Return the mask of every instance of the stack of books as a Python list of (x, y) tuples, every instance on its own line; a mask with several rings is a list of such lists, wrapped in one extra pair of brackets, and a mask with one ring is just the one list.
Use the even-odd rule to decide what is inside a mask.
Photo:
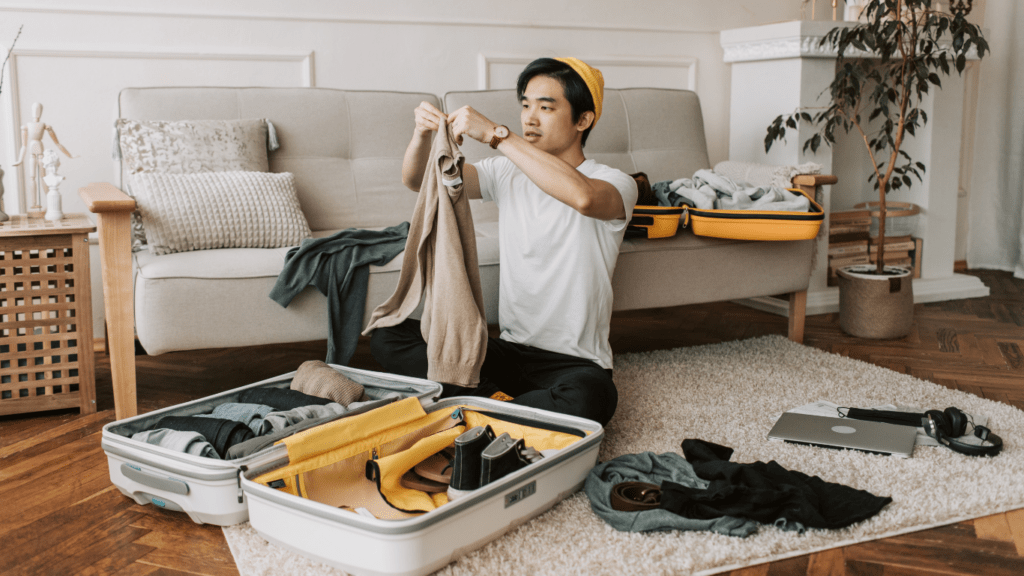
[[(921, 271), (921, 259), (924, 240), (907, 235), (894, 237), (885, 236), (884, 265), (907, 267), (911, 268), (914, 278), (919, 278)], [(869, 250), (868, 255), (870, 263), (877, 263), (878, 259), (879, 237), (871, 237), (869, 241)]]
[(827, 282), (829, 286), (837, 285), (838, 281), (836, 274), (837, 269), (850, 265), (870, 263), (870, 237), (869, 232), (871, 221), (870, 211), (864, 210), (854, 210), (852, 211), (832, 212), (829, 216), (829, 248), (828, 253), (829, 273)]

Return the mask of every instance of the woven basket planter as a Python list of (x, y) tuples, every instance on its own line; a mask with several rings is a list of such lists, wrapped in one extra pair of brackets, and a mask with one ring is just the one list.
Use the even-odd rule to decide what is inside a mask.
[(844, 332), (857, 337), (873, 339), (893, 339), (903, 337), (910, 333), (913, 323), (913, 308), (914, 304), (911, 273), (910, 269), (893, 266), (885, 266), (886, 275), (874, 275), (875, 265), (853, 265), (838, 270), (840, 298), (840, 327)]

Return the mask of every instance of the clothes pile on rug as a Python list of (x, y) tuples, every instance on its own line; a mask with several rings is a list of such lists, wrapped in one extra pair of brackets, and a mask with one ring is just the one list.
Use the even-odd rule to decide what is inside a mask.
[(351, 380), (321, 361), (306, 361), (299, 367), (289, 389), (275, 388), (255, 388), (242, 391), (237, 401), (216, 406), (211, 413), (188, 416), (166, 416), (158, 420), (154, 428), (134, 434), (132, 439), (190, 454), (217, 459), (235, 459), (254, 453), (295, 432), (331, 421), (354, 411), (377, 406), (391, 398), (399, 398), (400, 394), (396, 392), (387, 393), (380, 398), (371, 399), (366, 396), (363, 386)]
[(874, 516), (893, 499), (786, 469), (774, 461), (742, 464), (728, 461), (734, 452), (731, 448), (701, 440), (687, 439), (681, 444), (685, 459), (674, 453), (655, 454), (651, 452), (623, 455), (595, 467), (586, 480), (585, 492), (595, 513), (617, 530), (633, 532), (676, 530), (708, 530), (731, 536), (747, 536), (755, 532), (759, 524), (770, 524), (784, 530), (802, 533), (809, 528), (839, 529)]

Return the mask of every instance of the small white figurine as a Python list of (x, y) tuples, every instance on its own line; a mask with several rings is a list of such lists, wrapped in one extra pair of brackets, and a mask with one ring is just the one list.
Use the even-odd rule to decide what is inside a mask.
[(57, 169), (60, 165), (59, 157), (55, 151), (51, 150), (46, 150), (42, 156), (42, 164), (45, 170), (46, 175), (42, 178), (49, 190), (47, 194), (47, 210), (44, 217), (46, 221), (58, 221), (62, 219), (64, 215), (62, 211), (62, 200), (59, 190), (59, 185), (66, 178), (57, 174)]
[(29, 156), (28, 175), (34, 203), (27, 212), (30, 217), (39, 217), (43, 215), (42, 208), (40, 204), (42, 194), (41, 169), (40, 163), (44, 150), (42, 142), (44, 133), (48, 133), (55, 144), (67, 157), (72, 158), (71, 153), (60, 144), (53, 128), (40, 120), (42, 115), (43, 107), (41, 103), (33, 103), (33, 109), (34, 121), (23, 125), (21, 130), (22, 146), (19, 152), (18, 159), (13, 165), (18, 167), (25, 159), (27, 148)]

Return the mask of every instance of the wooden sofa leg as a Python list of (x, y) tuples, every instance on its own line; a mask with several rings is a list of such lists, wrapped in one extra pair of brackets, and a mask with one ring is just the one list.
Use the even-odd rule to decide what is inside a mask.
[(790, 293), (788, 333), (788, 338), (798, 343), (803, 343), (806, 314), (807, 290)]
[(100, 183), (87, 185), (78, 192), (92, 213), (96, 213), (102, 271), (104, 302), (107, 321), (107, 332), (116, 419), (120, 420), (137, 414), (136, 373), (134, 346), (134, 309), (131, 240), (131, 213), (135, 208), (135, 201), (110, 184)]

